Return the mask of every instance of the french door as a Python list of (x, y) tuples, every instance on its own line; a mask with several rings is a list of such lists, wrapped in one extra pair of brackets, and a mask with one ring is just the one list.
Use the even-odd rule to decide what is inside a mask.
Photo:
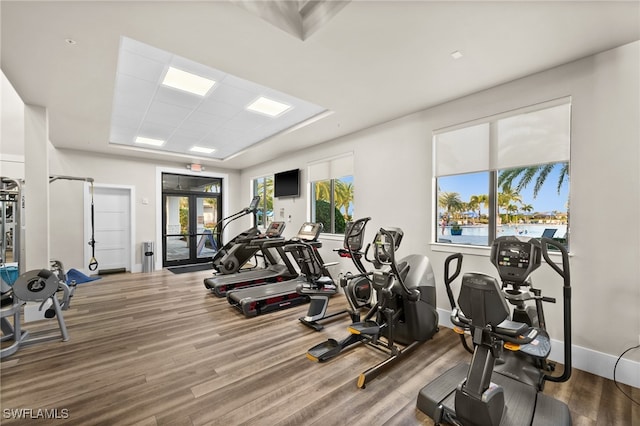
[[(177, 186), (167, 182), (172, 182), (177, 175), (170, 175), (167, 179), (163, 173), (163, 267), (209, 262), (218, 248), (219, 238), (216, 225), (221, 217), (222, 211), (220, 187), (220, 179), (188, 176), (180, 176)], [(201, 182), (201, 180), (213, 182)]]

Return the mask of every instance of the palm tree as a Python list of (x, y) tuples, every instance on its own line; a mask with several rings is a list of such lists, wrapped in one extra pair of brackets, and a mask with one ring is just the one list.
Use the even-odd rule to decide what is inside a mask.
[(525, 213), (529, 213), (532, 212), (534, 208), (533, 205), (529, 204), (524, 204), (521, 206), (521, 210)]
[(515, 207), (513, 203), (522, 203), (522, 198), (518, 191), (508, 186), (503, 185), (502, 192), (498, 192), (498, 204), (499, 208), (505, 209), (507, 213), (507, 221), (511, 220), (508, 214)]
[(330, 180), (320, 181), (314, 182), (315, 196), (316, 200), (321, 200), (329, 202), (331, 198), (330, 193), (331, 195), (331, 189)]
[(352, 183), (346, 183), (340, 180), (335, 180), (335, 205), (339, 210), (344, 208), (343, 216), (347, 219), (350, 204), (354, 201), (354, 188)]
[(448, 217), (450, 217), (452, 212), (461, 211), (463, 208), (463, 203), (460, 197), (460, 194), (456, 192), (441, 192), (438, 199), (438, 204), (440, 208), (446, 209)]
[(559, 195), (563, 182), (569, 178), (569, 162), (552, 163), (526, 167), (522, 167), (505, 170), (501, 172), (498, 178), (498, 185), (502, 187), (511, 187), (515, 180), (519, 179), (515, 189), (516, 192), (520, 192), (524, 188), (535, 178), (535, 185), (533, 191), (533, 198), (536, 198), (546, 179), (550, 173), (556, 166), (560, 166), (560, 172), (557, 184), (557, 191)]
[(480, 195), (473, 195), (470, 197), (469, 206), (470, 204), (470, 209), (474, 209), (477, 208), (478, 210), (478, 218), (481, 218), (481, 208), (480, 210), (481, 205), (485, 205), (483, 206), (487, 208), (489, 207), (489, 198), (487, 194), (484, 194)]

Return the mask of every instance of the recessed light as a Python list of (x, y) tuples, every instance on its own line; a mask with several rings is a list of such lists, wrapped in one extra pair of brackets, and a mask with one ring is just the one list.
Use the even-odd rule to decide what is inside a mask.
[(456, 50), (457, 51), (455, 51), (451, 53), (451, 57), (454, 59), (459, 59), (463, 57), (463, 54), (461, 52)]
[(172, 67), (169, 67), (162, 83), (164, 85), (201, 96), (205, 96), (214, 85), (215, 81)]
[(273, 117), (277, 116), (292, 108), (291, 106), (265, 97), (260, 97), (252, 103), (246, 107), (247, 110), (264, 114)]
[(196, 146), (192, 146), (194, 147), (190, 148), (190, 151), (195, 152), (207, 154), (210, 154), (214, 152), (216, 150), (212, 148), (211, 148)]
[(166, 142), (163, 140), (161, 140), (143, 137), (137, 136), (139, 137), (136, 137), (135, 143), (156, 146), (161, 146)]

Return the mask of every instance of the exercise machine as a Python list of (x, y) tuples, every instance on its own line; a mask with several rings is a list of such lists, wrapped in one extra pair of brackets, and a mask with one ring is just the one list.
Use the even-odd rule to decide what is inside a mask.
[[(265, 259), (266, 267), (247, 270), (240, 270), (234, 273), (223, 275), (217, 275), (204, 279), (204, 286), (219, 297), (226, 297), (227, 292), (231, 290), (257, 286), (290, 280), (299, 276), (295, 267), (287, 256), (283, 248), (286, 243), (285, 237), (280, 236), (285, 224), (281, 222), (273, 222), (265, 234), (259, 234), (253, 237), (248, 237), (237, 241), (236, 246), (240, 247), (244, 253), (261, 251)], [(272, 250), (276, 251), (282, 263), (274, 256)]]
[[(13, 354), (23, 345), (56, 339), (58, 335), (44, 335), (34, 336), (22, 328), (21, 313), (23, 306), (28, 302), (40, 303), (39, 310), (45, 309), (44, 317), (48, 319), (56, 317), (62, 341), (68, 341), (69, 337), (62, 311), (67, 309), (72, 295), (72, 291), (67, 283), (60, 280), (58, 275), (53, 271), (43, 269), (28, 271), (20, 275), (11, 286), (11, 291), (2, 294), (2, 307), (0, 311), (0, 325), (2, 332), (2, 342), (9, 341), (13, 342), (0, 350), (0, 358), (4, 358)], [(58, 300), (58, 292), (62, 292), (62, 298)], [(8, 320), (13, 317), (13, 324)]]
[[(348, 328), (350, 335), (341, 341), (330, 339), (311, 348), (307, 353), (307, 358), (317, 362), (325, 362), (335, 357), (347, 349), (363, 343), (386, 353), (389, 357), (360, 374), (357, 381), (358, 388), (365, 388), (367, 383), (376, 377), (386, 368), (394, 364), (433, 336), (438, 330), (438, 314), (436, 308), (435, 279), (429, 259), (425, 256), (415, 254), (405, 257), (398, 263), (395, 258), (395, 254), (404, 233), (398, 228), (380, 228), (373, 241), (365, 251), (365, 259), (374, 265), (375, 271), (350, 276), (350, 280), (366, 276), (371, 276), (372, 285), (377, 294), (377, 302), (369, 311), (363, 321), (353, 323)], [(369, 259), (367, 253), (373, 246), (373, 259)]]
[[(450, 369), (420, 390), (417, 401), (417, 408), (432, 418), (436, 424), (447, 423), (476, 426), (519, 425), (571, 425), (570, 412), (566, 404), (542, 393), (546, 381), (563, 382), (569, 380), (571, 373), (571, 292), (568, 253), (563, 245), (549, 238), (525, 239), (514, 236), (496, 238), (492, 246), (491, 260), (498, 270), (502, 285), (494, 277), (479, 273), (464, 273), (457, 305), (453, 299), (450, 285), (460, 271), (460, 256), (456, 273), (449, 277), (448, 265), (445, 269), (445, 282), (453, 305), (451, 320), (459, 333), (470, 332), (474, 346), (471, 364), (463, 363)], [(546, 361), (551, 349), (549, 336), (541, 326), (539, 310), (537, 322), (531, 310), (527, 311), (522, 305), (525, 300), (534, 300), (538, 306), (544, 301), (553, 302), (552, 298), (544, 298), (537, 292), (522, 291), (521, 287), (531, 287), (530, 274), (541, 265), (541, 258), (563, 279), (564, 365), (562, 376), (551, 375)], [(548, 254), (549, 246), (561, 253), (561, 265), (554, 262)], [(512, 315), (507, 301), (516, 302), (516, 309)], [(520, 322), (528, 318), (532, 323)], [(513, 287), (520, 288), (516, 294)]]
[(303, 304), (309, 302), (309, 296), (297, 292), (298, 285), (305, 281), (324, 281), (328, 289), (333, 281), (317, 250), (322, 245), (318, 238), (322, 230), (322, 223), (304, 223), (295, 237), (285, 243), (280, 249), (285, 253), (284, 257), (288, 259), (287, 253), (291, 253), (299, 264), (302, 275), (291, 280), (229, 291), (226, 295), (228, 302), (247, 317), (251, 317)]
[[(337, 293), (338, 288), (328, 273), (319, 277), (314, 277), (298, 284), (296, 291), (300, 294), (309, 297), (310, 303), (307, 315), (298, 319), (301, 323), (317, 331), (323, 330), (323, 326), (319, 321), (337, 317), (344, 314), (349, 314), (352, 322), (360, 322), (360, 310), (365, 307), (370, 308), (375, 304), (375, 293), (368, 275), (353, 279), (350, 273), (340, 277), (339, 282), (348, 302), (350, 309), (327, 314), (330, 298)], [(351, 258), (360, 274), (367, 274), (361, 260), (364, 253), (360, 251), (363, 245), (366, 224), (371, 218), (367, 217), (348, 223), (345, 232), (343, 248), (336, 250), (341, 257)], [(307, 248), (302, 254), (307, 256), (297, 263), (305, 262), (309, 267), (318, 269), (322, 265), (326, 266), (317, 252), (311, 248)]]
[(256, 254), (257, 250), (248, 247), (242, 243), (256, 237), (260, 234), (257, 225), (256, 214), (258, 205), (260, 201), (260, 196), (254, 196), (248, 207), (220, 220), (216, 226), (216, 234), (221, 242), (224, 229), (232, 222), (248, 214), (253, 214), (252, 227), (242, 232), (221, 247), (215, 254), (212, 259), (213, 268), (219, 273), (224, 274), (231, 274), (236, 272), (249, 260)]
[[(269, 239), (273, 240), (281, 237), (286, 226), (285, 222), (271, 222), (264, 233), (255, 235), (247, 230), (234, 238), (234, 244), (220, 262), (219, 269), (217, 274), (229, 274), (239, 272), (245, 272), (258, 267), (257, 257), (262, 257), (264, 262), (264, 267), (277, 263), (274, 258), (264, 251), (264, 244), (260, 243), (262, 239)], [(256, 260), (254, 266), (246, 269), (245, 265), (252, 256)]]

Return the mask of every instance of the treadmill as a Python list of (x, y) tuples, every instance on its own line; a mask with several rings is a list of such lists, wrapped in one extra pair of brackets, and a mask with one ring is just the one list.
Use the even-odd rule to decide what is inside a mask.
[[(546, 360), (550, 351), (550, 341), (545, 329), (509, 319), (510, 312), (505, 292), (496, 279), (482, 273), (466, 273), (463, 277), (457, 306), (452, 309), (451, 318), (457, 333), (470, 332), (474, 345), (472, 364), (462, 363), (445, 372), (420, 390), (417, 400), (417, 408), (432, 418), (436, 425), (443, 423), (466, 426), (550, 425), (567, 426), (572, 424), (569, 408), (565, 403), (542, 393), (545, 381), (566, 382), (571, 376), (571, 345), (570, 282), (568, 254), (563, 245), (548, 238), (524, 240), (518, 237), (510, 236), (497, 238), (492, 247), (492, 262), (496, 266), (503, 281), (524, 282), (541, 263), (541, 253), (549, 266), (563, 278), (564, 342), (564, 370), (561, 376), (553, 376), (540, 369), (537, 373), (537, 380), (532, 381), (522, 378), (524, 370), (531, 372), (539, 360)], [(559, 267), (548, 255), (548, 245), (562, 254), (562, 263)], [(445, 266), (445, 283), (451, 300), (450, 284), (459, 273), (459, 266), (453, 277), (448, 277), (448, 262)], [(553, 300), (536, 295), (536, 303)]]
[[(298, 279), (230, 291), (226, 293), (227, 301), (247, 317), (251, 317), (303, 304), (309, 302), (309, 296), (297, 293), (297, 288), (300, 283), (312, 278), (308, 272), (307, 266), (300, 263), (301, 270), (308, 273)], [(293, 252), (304, 249), (300, 245), (311, 246), (313, 250), (317, 250), (323, 244), (317, 240), (322, 229), (322, 224), (308, 222), (303, 224), (296, 237), (284, 244), (284, 252)], [(319, 265), (322, 272), (328, 275), (324, 265)], [(296, 255), (296, 259), (302, 259), (305, 257)]]
[[(227, 292), (234, 289), (244, 288), (285, 281), (298, 277), (298, 273), (295, 267), (286, 254), (283, 248), (287, 241), (281, 235), (284, 226), (284, 222), (273, 222), (265, 233), (256, 236), (237, 243), (236, 246), (242, 246), (244, 251), (261, 251), (268, 265), (266, 268), (243, 270), (230, 274), (222, 275), (216, 275), (210, 278), (204, 279), (204, 286), (219, 297), (225, 297)], [(279, 263), (277, 258), (273, 255), (272, 250), (277, 251), (283, 263)]]

